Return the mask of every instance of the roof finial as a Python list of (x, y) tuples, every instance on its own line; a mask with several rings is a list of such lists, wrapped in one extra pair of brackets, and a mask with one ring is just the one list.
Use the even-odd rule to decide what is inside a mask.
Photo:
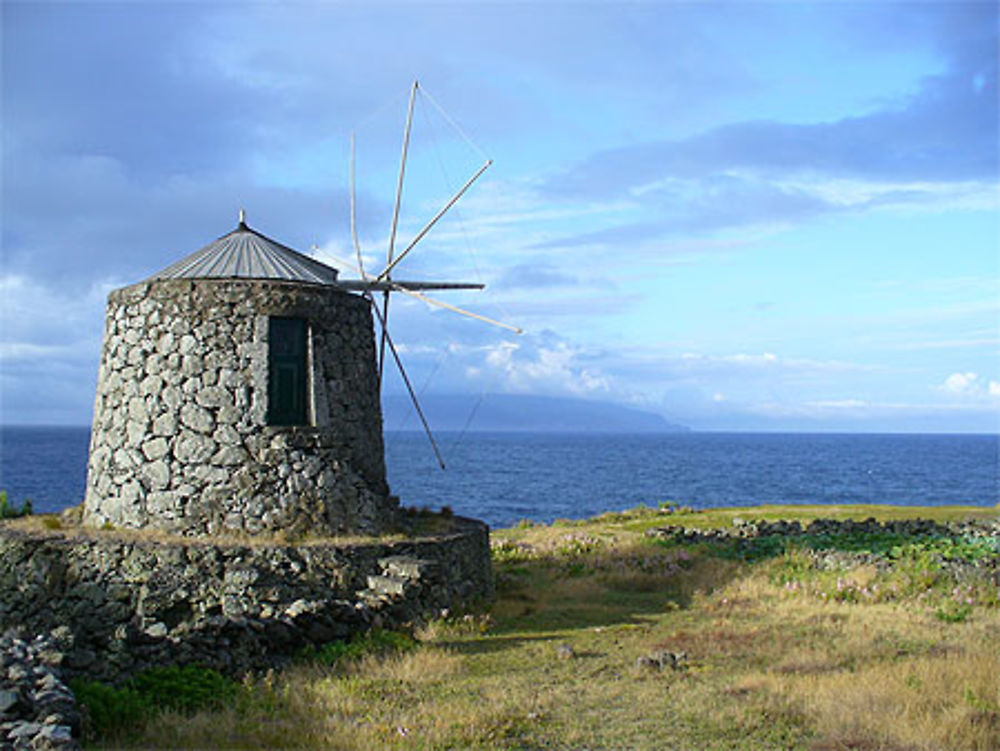
[(246, 213), (242, 206), (239, 210), (239, 224), (241, 228), (246, 228)]

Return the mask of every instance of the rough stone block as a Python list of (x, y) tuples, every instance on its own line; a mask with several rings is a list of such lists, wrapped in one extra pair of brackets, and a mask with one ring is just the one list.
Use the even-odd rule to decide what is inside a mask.
[(168, 487), (170, 483), (170, 473), (169, 466), (163, 460), (158, 460), (150, 463), (143, 466), (141, 473), (146, 487), (151, 490), (162, 490)]
[[(169, 452), (169, 443), (161, 437), (157, 437), (145, 442), (142, 446), (142, 451), (147, 460), (151, 462), (161, 459)], [(154, 434), (157, 433), (154, 422)]]
[(183, 425), (200, 433), (211, 433), (214, 429), (214, 420), (211, 413), (206, 409), (194, 403), (188, 402), (181, 407), (180, 414), (180, 419)]
[(173, 455), (181, 462), (187, 464), (198, 464), (207, 462), (217, 450), (217, 445), (210, 437), (196, 433), (186, 432), (177, 439)]
[(176, 434), (177, 427), (177, 419), (173, 413), (164, 413), (153, 420), (152, 429), (152, 433), (156, 436), (165, 436), (170, 437)]

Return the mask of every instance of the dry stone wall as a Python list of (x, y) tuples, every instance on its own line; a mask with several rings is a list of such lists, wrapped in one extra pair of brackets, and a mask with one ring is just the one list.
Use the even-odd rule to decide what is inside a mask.
[[(205, 280), (155, 280), (116, 290), (109, 297), (104, 343), (94, 414), (84, 518), (88, 526), (154, 527), (182, 534), (287, 532), (329, 534), (348, 532), (377, 533), (391, 527), (396, 507), (386, 484), (372, 320), (367, 300), (328, 286), (261, 280)], [(267, 426), (269, 316), (300, 317), (308, 321), (308, 425), (292, 427)]]
[(144, 669), (166, 664), (198, 664), (232, 674), (279, 665), (306, 647), (349, 636), (374, 626), (397, 627), (435, 617), (442, 611), (493, 595), (488, 528), (481, 522), (454, 517), (451, 530), (434, 536), (350, 543), (330, 541), (296, 545), (153, 541), (139, 533), (28, 531), (12, 523), (0, 524), (0, 632), (10, 628), (28, 636), (60, 629), (68, 633), (61, 666), (63, 672), (117, 683)]
[(63, 656), (58, 640), (51, 635), (39, 635), (29, 640), (20, 639), (13, 631), (0, 635), (0, 749), (15, 751), (80, 751), (81, 718), (73, 693), (62, 680), (59, 671)]

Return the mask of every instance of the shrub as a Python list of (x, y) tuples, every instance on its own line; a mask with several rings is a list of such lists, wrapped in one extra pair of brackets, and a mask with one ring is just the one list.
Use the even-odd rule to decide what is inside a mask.
[(87, 736), (97, 738), (115, 735), (127, 735), (161, 711), (168, 710), (191, 713), (203, 708), (216, 708), (232, 701), (239, 693), (239, 684), (213, 670), (196, 666), (170, 667), (148, 669), (118, 687), (94, 681), (82, 680), (71, 681), (70, 685), (80, 705), (84, 707), (88, 719)]
[(142, 696), (153, 706), (158, 709), (170, 709), (187, 713), (206, 707), (217, 707), (234, 699), (238, 691), (238, 684), (214, 670), (194, 666), (176, 667), (155, 668), (140, 674), (126, 684)]
[(5, 489), (0, 492), (0, 519), (19, 518), (19, 517), (28, 516), (33, 514), (33, 506), (31, 499), (25, 499), (20, 509), (10, 502), (8, 498), (8, 493)]
[(143, 723), (151, 714), (151, 707), (135, 690), (124, 687), (118, 688), (100, 682), (78, 679), (70, 682), (70, 686), (86, 716), (85, 733), (86, 738), (96, 738), (121, 734)]

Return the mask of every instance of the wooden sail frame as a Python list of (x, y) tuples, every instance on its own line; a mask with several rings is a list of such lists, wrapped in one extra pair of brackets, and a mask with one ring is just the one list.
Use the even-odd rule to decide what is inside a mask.
[[(486, 286), (478, 283), (431, 281), (405, 281), (392, 279), (392, 272), (480, 178), (493, 163), (492, 158), (487, 160), (422, 228), (398, 256), (395, 251), (416, 98), (420, 89), (419, 82), (415, 80), (411, 88), (408, 107), (385, 267), (374, 276), (366, 272), (357, 227), (355, 175), (355, 134), (351, 134), (350, 179), (350, 217), (352, 241), (357, 259), (357, 266), (339, 259), (334, 259), (348, 268), (353, 268), (361, 278), (357, 280), (338, 280), (337, 285), (343, 288), (361, 292), (369, 301), (382, 330), (378, 349), (378, 381), (382, 385), (387, 346), (394, 360), (442, 470), (446, 466), (444, 460), (405, 368), (389, 332), (388, 321), (390, 296), (392, 292), (399, 292), (420, 300), (426, 304), (443, 309), (521, 334), (523, 329), (433, 298), (424, 293), (428, 290), (482, 289)], [(382, 292), (381, 311), (373, 295)]]

